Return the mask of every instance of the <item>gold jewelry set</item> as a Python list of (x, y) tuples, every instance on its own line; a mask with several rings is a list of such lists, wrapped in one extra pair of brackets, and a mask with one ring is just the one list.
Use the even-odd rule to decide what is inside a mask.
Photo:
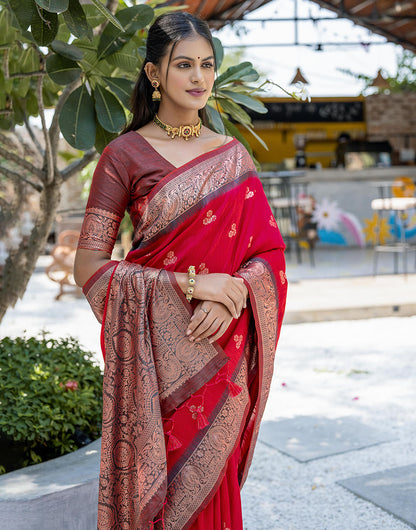
[[(186, 292), (186, 298), (189, 303), (190, 303), (193, 297), (194, 290), (195, 288), (196, 280), (195, 275), (196, 277), (195, 266), (190, 265), (188, 269), (188, 286)], [(199, 308), (206, 314), (210, 313), (208, 312), (210, 311), (206, 309), (201, 307)]]
[[(190, 138), (194, 136), (199, 138), (202, 124), (201, 118), (196, 125), (181, 125), (178, 127), (174, 127), (161, 121), (156, 113), (153, 119), (155, 124), (167, 132), (167, 134), (172, 140), (176, 137), (182, 138), (187, 141)], [(152, 80), (151, 84), (154, 89), (152, 96), (152, 100), (156, 102), (161, 102), (161, 94), (159, 90), (160, 82), (156, 80)]]
[(186, 298), (188, 302), (191, 302), (193, 295), (195, 287), (196, 280), (195, 279), (196, 272), (195, 271), (195, 266), (190, 265), (188, 269), (188, 287), (186, 293)]

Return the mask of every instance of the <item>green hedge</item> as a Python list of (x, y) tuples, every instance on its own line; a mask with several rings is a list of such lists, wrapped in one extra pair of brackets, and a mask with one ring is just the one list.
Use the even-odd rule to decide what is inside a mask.
[(75, 338), (52, 339), (44, 332), (40, 337), (20, 338), (13, 339), (6, 337), (0, 340), (0, 473), (6, 472), (71, 452), (100, 436), (102, 405), (102, 376), (100, 368), (93, 362), (93, 354), (82, 349)]

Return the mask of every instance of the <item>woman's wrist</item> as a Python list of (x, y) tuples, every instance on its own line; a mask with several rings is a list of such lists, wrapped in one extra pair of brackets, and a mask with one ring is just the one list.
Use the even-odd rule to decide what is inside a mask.
[(188, 287), (188, 273), (174, 272), (175, 277), (178, 284), (181, 290), (184, 294), (186, 294)]

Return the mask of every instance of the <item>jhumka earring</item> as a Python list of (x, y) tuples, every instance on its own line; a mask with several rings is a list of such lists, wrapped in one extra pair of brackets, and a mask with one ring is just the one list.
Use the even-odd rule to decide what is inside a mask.
[(161, 99), (161, 94), (158, 88), (160, 85), (159, 81), (155, 79), (155, 80), (152, 81), (151, 84), (154, 89), (154, 90), (152, 94), (152, 100), (155, 101), (160, 101)]

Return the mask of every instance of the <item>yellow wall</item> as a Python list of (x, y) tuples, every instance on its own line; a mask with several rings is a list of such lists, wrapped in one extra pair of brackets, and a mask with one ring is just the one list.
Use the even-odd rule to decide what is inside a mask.
[[(244, 130), (243, 134), (250, 144), (258, 161), (267, 168), (272, 169), (273, 165), (285, 166), (290, 170), (294, 160), (296, 150), (294, 141), (295, 135), (305, 135), (307, 141), (305, 150), (308, 167), (312, 164), (321, 163), (323, 167), (330, 167), (335, 160), (335, 151), (337, 138), (341, 132), (348, 132), (352, 139), (366, 139), (366, 126), (364, 121), (360, 122), (316, 122), (300, 123), (296, 122), (286, 123), (280, 123), (268, 121), (253, 121), (255, 131), (265, 142), (270, 150), (265, 150), (261, 145), (251, 134)], [(331, 102), (336, 101), (364, 101), (362, 97), (355, 98), (315, 98), (311, 101)], [(298, 103), (289, 98), (261, 98), (263, 102), (290, 102)]]

